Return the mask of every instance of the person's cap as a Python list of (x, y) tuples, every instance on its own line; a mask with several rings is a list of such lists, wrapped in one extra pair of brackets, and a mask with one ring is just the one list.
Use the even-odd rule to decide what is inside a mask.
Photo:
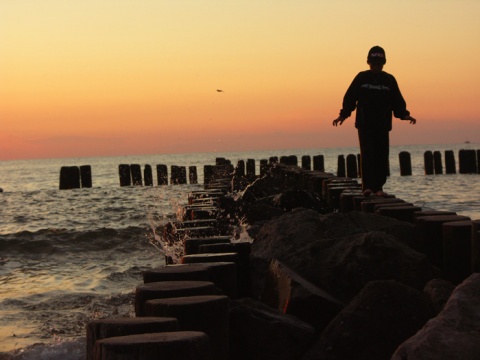
[(367, 59), (369, 63), (376, 64), (385, 64), (386, 62), (386, 57), (385, 52), (383, 48), (379, 46), (373, 46), (369, 51)]

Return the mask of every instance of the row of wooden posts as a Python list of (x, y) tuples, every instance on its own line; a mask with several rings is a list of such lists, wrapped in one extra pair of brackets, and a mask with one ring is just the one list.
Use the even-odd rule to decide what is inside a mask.
[[(171, 165), (170, 178), (168, 174), (168, 166), (163, 164), (156, 165), (157, 185), (198, 184), (197, 166), (188, 166), (188, 177), (186, 166)], [(142, 173), (141, 164), (119, 164), (119, 171), (120, 186), (154, 186), (152, 165), (145, 165)], [(65, 166), (60, 169), (60, 189), (88, 188), (92, 186), (92, 173), (90, 165), (81, 166)], [(360, 154), (350, 154), (346, 156), (339, 154), (337, 165), (337, 176), (342, 177), (356, 178), (361, 177)], [(459, 150), (459, 174), (465, 174), (480, 173), (480, 150)], [(256, 175), (256, 164), (254, 159), (242, 160), (238, 161), (236, 168), (233, 167), (230, 161), (223, 158), (216, 158), (216, 165), (224, 165), (231, 166), (233, 171), (239, 176), (244, 176), (252, 180)], [(444, 174), (442, 159), (442, 153), (438, 151), (426, 151), (424, 155), (425, 175)], [(325, 171), (323, 155), (310, 156), (305, 154), (301, 159), (301, 168), (309, 170)], [(298, 158), (294, 155), (275, 157), (260, 160), (260, 176), (263, 176), (269, 163), (276, 162), (287, 165), (298, 165)], [(403, 151), (399, 153), (400, 171), (400, 176), (407, 176), (412, 175), (411, 157), (409, 152)], [(456, 174), (456, 162), (453, 150), (445, 150), (445, 174)], [(204, 183), (208, 183), (214, 165), (204, 165)]]

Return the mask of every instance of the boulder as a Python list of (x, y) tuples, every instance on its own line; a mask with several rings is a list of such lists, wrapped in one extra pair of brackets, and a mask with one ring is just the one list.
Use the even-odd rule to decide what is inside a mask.
[[(438, 270), (429, 264), (425, 256), (413, 250), (398, 240), (398, 234), (409, 233), (401, 227), (409, 229), (411, 224), (373, 214), (347, 213), (335, 213), (323, 216), (312, 210), (296, 209), (265, 224), (258, 233), (252, 245), (251, 252), (253, 258), (258, 257), (269, 263), (274, 258), (279, 260), (310, 282), (343, 301), (348, 301), (359, 292), (368, 281), (394, 279), (422, 291), (427, 282), (438, 275)], [(255, 276), (262, 278), (265, 274), (256, 272)]]
[(480, 359), (480, 273), (474, 273), (461, 284), (456, 287), (443, 309), (438, 316), (432, 319), (419, 331), (400, 346), (393, 355), (392, 360), (423, 360), (427, 359), (444, 360), (469, 360)]
[(287, 314), (293, 315), (305, 322), (313, 326), (317, 332), (321, 332), (345, 305), (337, 299), (321, 289), (306, 280), (278, 260), (273, 260), (270, 264), (262, 299), (264, 303)]
[(291, 211), (292, 209), (299, 208), (313, 209), (319, 212), (326, 211), (326, 207), (321, 199), (318, 194), (299, 188), (294, 188), (285, 190), (278, 194), (273, 198), (273, 204), (278, 207), (286, 211)]
[(322, 334), (319, 339), (302, 360), (317, 360), (321, 359), (338, 360), (350, 359), (361, 360), (380, 360), (389, 359), (399, 345), (411, 336), (425, 324), (429, 317), (429, 309), (422, 292), (411, 288), (394, 280), (386, 281), (371, 281), (362, 290), (332, 321)]
[(299, 359), (302, 357), (313, 341), (315, 332), (313, 327), (292, 316), (273, 309), (262, 303), (250, 298), (230, 301), (230, 360), (286, 360)]
[(426, 285), (424, 289), (424, 293), (430, 306), (432, 313), (434, 316), (438, 315), (445, 305), (450, 297), (455, 288), (455, 285), (448, 281), (441, 279), (431, 279)]
[(271, 219), (291, 210), (298, 207), (313, 209), (321, 213), (325, 213), (330, 211), (317, 193), (303, 189), (294, 184), (289, 185), (284, 182), (284, 177), (270, 173), (257, 179), (249, 185), (235, 197), (238, 212), (233, 215), (231, 213), (229, 217), (241, 218), (245, 218), (249, 224), (253, 224), (259, 221)]

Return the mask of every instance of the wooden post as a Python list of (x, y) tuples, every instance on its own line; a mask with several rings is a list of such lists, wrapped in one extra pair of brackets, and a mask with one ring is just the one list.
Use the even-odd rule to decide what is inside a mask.
[(171, 168), (171, 176), (170, 183), (173, 184), (185, 184), (187, 183), (186, 176), (186, 168), (187, 167), (183, 166), (172, 165)]
[(480, 175), (480, 150), (479, 148), (476, 152), (477, 164), (477, 173), (479, 173)]
[(319, 171), (323, 172), (325, 171), (324, 164), (324, 156), (322, 155), (315, 155), (313, 158), (313, 169)]
[(337, 176), (340, 177), (346, 177), (346, 168), (345, 159), (344, 155), (340, 155), (338, 156), (337, 167)]
[(135, 293), (135, 313), (137, 317), (145, 316), (145, 312), (144, 305), (146, 301), (154, 299), (201, 295), (215, 295), (216, 291), (216, 288), (213, 282), (205, 281), (165, 281), (161, 282), (156, 282), (144, 284), (137, 287)]
[(144, 178), (145, 186), (153, 186), (153, 178), (152, 169), (151, 165), (146, 164), (144, 168)]
[(425, 216), (415, 217), (414, 222), (418, 231), (418, 241), (416, 250), (424, 253), (432, 264), (440, 269), (443, 269), (443, 224), (448, 222), (468, 220), (472, 220), (468, 217), (459, 215), (434, 215), (432, 216)]
[(293, 155), (289, 155), (291, 156), (288, 156), (288, 164), (294, 166), (298, 166), (298, 160), (297, 156)]
[(474, 272), (480, 272), (480, 219), (477, 219), (472, 221), (472, 231), (471, 252), (472, 256), (471, 261), (471, 271)]
[(466, 174), (477, 173), (477, 169), (476, 152), (475, 150), (459, 150), (459, 173), (462, 174)]
[(131, 178), (131, 174), (130, 165), (128, 164), (121, 164), (120, 163), (119, 168), (120, 186), (130, 186), (132, 183)]
[(284, 156), (286, 155), (280, 157), (280, 164), (288, 165), (288, 156)]
[(255, 177), (255, 160), (253, 159), (247, 159), (246, 168), (246, 174), (247, 178), (252, 179), (256, 178)]
[(168, 185), (168, 168), (167, 166), (162, 164), (158, 164), (156, 167), (157, 171), (157, 181), (158, 185)]
[(211, 342), (208, 335), (203, 332), (195, 331), (174, 331), (172, 332), (164, 332), (113, 337), (100, 340), (95, 343), (94, 354), (94, 360), (133, 359), (143, 360), (148, 359), (158, 359), (181, 360), (189, 359), (202, 360), (211, 360)]
[(434, 174), (433, 158), (433, 154), (432, 151), (426, 151), (424, 154), (424, 161), (425, 175), (430, 175)]
[(241, 177), (245, 177), (245, 161), (243, 160), (238, 160), (236, 169), (235, 170), (236, 175)]
[(60, 170), (60, 182), (59, 189), (62, 190), (80, 188), (80, 171), (78, 167), (74, 166), (63, 166)]
[(179, 331), (179, 327), (178, 320), (170, 317), (144, 317), (140, 318), (127, 318), (105, 319), (91, 321), (87, 324), (86, 333), (87, 342), (86, 351), (86, 360), (93, 360), (94, 358), (93, 352), (96, 341), (108, 338), (122, 336), (151, 333)]
[(215, 167), (214, 165), (204, 165), (204, 185), (209, 185), (212, 180), (214, 175)]
[(132, 164), (130, 165), (132, 180), (132, 184), (135, 186), (141, 186), (143, 185), (142, 181), (142, 177), (141, 166), (138, 164)]
[(348, 154), (346, 159), (346, 163), (347, 177), (352, 178), (358, 178), (357, 163), (357, 159), (356, 155), (352, 154)]
[(177, 319), (179, 323), (179, 327), (181, 331), (201, 331), (205, 333), (209, 336), (212, 347), (212, 360), (228, 360), (229, 338), (229, 298), (223, 295), (204, 295), (202, 296), (190, 296), (173, 298), (153, 299), (145, 302), (145, 311), (147, 316), (171, 317)]
[(153, 282), (172, 281), (212, 281), (212, 277), (206, 264), (185, 264), (181, 265), (167, 265), (142, 272), (144, 284)]
[(221, 157), (217, 157), (216, 160), (216, 165), (219, 166), (226, 165), (230, 165), (231, 163), (231, 161), (225, 158)]
[(405, 151), (403, 151), (399, 153), (400, 171), (400, 175), (403, 176), (408, 176), (412, 175), (411, 161), (411, 157), (409, 152)]
[(262, 177), (266, 174), (268, 166), (268, 160), (266, 159), (261, 159), (260, 162), (260, 177)]
[(456, 170), (455, 159), (453, 150), (445, 150), (445, 162), (446, 174), (456, 174)]
[(84, 165), (80, 166), (80, 171), (81, 187), (84, 188), (91, 188), (92, 186), (92, 175), (91, 166), (89, 165)]
[(471, 262), (472, 256), (471, 252), (472, 248), (472, 220), (462, 220), (464, 221), (448, 222), (443, 224), (443, 275), (445, 279), (457, 284), (458, 284), (467, 278), (471, 273)]
[(303, 155), (301, 159), (302, 163), (302, 168), (307, 170), (311, 170), (311, 157), (308, 155)]
[(441, 152), (439, 151), (434, 151), (433, 155), (434, 161), (434, 170), (435, 174), (443, 174), (443, 170)]
[(189, 183), (192, 184), (196, 184), (198, 183), (197, 170), (196, 166), (189, 166)]

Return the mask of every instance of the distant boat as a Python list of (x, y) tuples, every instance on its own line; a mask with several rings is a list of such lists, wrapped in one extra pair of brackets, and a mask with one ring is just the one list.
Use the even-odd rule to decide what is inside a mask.
[(470, 141), (466, 140), (468, 141), (465, 141), (465, 144), (470, 144)]

